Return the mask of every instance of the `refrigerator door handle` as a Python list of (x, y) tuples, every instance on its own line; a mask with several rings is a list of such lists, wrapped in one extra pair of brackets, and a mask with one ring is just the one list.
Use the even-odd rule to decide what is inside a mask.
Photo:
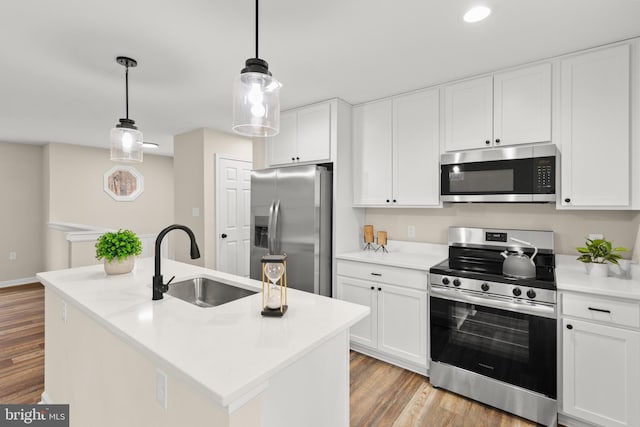
[(278, 218), (279, 214), (280, 200), (274, 201), (273, 210), (272, 233), (270, 229), (270, 254), (276, 254), (277, 249), (278, 249), (276, 245), (277, 241)]
[(274, 213), (274, 208), (275, 202), (273, 199), (272, 201), (269, 208), (269, 216), (267, 228), (267, 246), (268, 254), (272, 254), (273, 253), (272, 238), (274, 227), (273, 221)]

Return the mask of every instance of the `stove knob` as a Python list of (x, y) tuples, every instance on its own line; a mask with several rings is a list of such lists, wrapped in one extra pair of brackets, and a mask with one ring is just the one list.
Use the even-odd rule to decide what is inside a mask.
[(459, 279), (454, 279), (453, 281), (453, 285), (457, 287), (458, 287), (462, 284), (461, 283)]
[(527, 291), (527, 297), (531, 298), (529, 299), (534, 299), (536, 296), (536, 292), (533, 290), (531, 289)]
[(481, 286), (481, 288), (483, 291), (487, 291), (491, 288), (490, 287), (487, 283), (483, 283)]
[(519, 288), (514, 288), (512, 292), (513, 292), (513, 295), (517, 297), (521, 295), (522, 293), (521, 289)]
[(448, 278), (447, 277), (443, 277), (445, 278), (442, 278), (442, 284), (444, 285), (448, 285), (450, 282)]

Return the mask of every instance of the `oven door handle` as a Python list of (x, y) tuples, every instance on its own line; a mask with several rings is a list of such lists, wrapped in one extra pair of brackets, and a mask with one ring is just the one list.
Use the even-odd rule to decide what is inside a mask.
[(524, 302), (518, 302), (515, 299), (507, 297), (489, 296), (485, 294), (474, 295), (474, 294), (456, 289), (445, 288), (438, 286), (431, 285), (430, 290), (430, 296), (438, 298), (489, 307), (497, 309), (555, 319), (557, 318), (556, 307), (554, 304)]

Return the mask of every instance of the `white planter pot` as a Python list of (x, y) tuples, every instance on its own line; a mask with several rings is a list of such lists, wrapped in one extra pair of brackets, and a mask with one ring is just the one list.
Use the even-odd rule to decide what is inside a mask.
[(590, 276), (597, 277), (608, 277), (609, 269), (609, 265), (606, 263), (602, 264), (598, 263), (590, 263), (589, 274)]
[(104, 261), (104, 268), (107, 275), (112, 275), (123, 274), (131, 272), (134, 266), (135, 262), (135, 256), (131, 256), (121, 261), (114, 259), (110, 262)]

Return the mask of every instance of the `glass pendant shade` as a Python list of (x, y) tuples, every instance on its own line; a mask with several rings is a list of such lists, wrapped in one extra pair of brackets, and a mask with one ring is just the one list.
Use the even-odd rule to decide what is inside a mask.
[(244, 136), (255, 137), (270, 137), (278, 134), (280, 126), (280, 101), (279, 97), (281, 84), (269, 74), (258, 72), (244, 72), (236, 77), (234, 85), (233, 124), (233, 131)]
[(143, 134), (131, 124), (122, 122), (127, 119), (120, 119), (120, 124), (111, 129), (110, 136), (111, 160), (125, 162), (143, 162)]

